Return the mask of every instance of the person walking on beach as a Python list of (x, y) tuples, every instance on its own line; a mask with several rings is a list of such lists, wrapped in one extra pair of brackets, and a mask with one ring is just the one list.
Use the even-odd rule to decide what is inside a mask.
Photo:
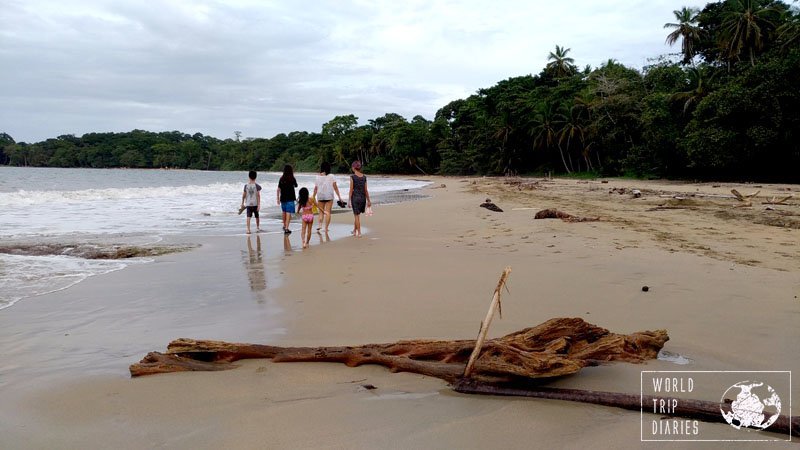
[(321, 164), (320, 173), (316, 176), (314, 190), (312, 196), (317, 201), (320, 216), (317, 231), (324, 225), (324, 232), (328, 233), (329, 226), (331, 221), (331, 214), (334, 196), (334, 192), (338, 198), (340, 203), (342, 200), (335, 178), (331, 173), (331, 167), (330, 163), (326, 161)]
[(317, 203), (314, 199), (309, 197), (309, 193), (308, 188), (304, 187), (299, 190), (298, 204), (298, 208), (297, 212), (301, 214), (302, 225), (301, 234), (302, 248), (308, 248), (311, 236), (311, 230), (313, 226), (314, 218), (314, 207)]
[(277, 202), (280, 206), (282, 210), (283, 228), (284, 234), (291, 234), (289, 227), (292, 215), (295, 213), (295, 203), (296, 197), (294, 189), (298, 186), (297, 182), (293, 174), (293, 170), (292, 166), (287, 164), (284, 168), (283, 174), (279, 179), (277, 191)]
[(246, 233), (251, 234), (251, 217), (255, 216), (257, 231), (260, 232), (260, 220), (259, 215), (261, 198), (260, 196), (261, 186), (256, 183), (257, 172), (253, 171), (249, 171), (248, 175), (249, 179), (248, 183), (244, 185), (240, 210), (246, 208), (247, 212), (246, 227)]
[(360, 214), (364, 213), (367, 207), (371, 207), (371, 203), (367, 186), (367, 178), (361, 171), (361, 161), (355, 160), (351, 165), (353, 172), (350, 179), (349, 202), (352, 208), (354, 216), (354, 227), (352, 234), (357, 237), (361, 237), (361, 231)]

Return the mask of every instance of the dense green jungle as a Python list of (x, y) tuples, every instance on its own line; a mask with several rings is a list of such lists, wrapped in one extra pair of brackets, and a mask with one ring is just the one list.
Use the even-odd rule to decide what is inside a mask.
[(345, 172), (354, 158), (364, 162), (367, 173), (482, 175), (520, 175), (549, 173), (577, 176), (624, 176), (800, 182), (800, 9), (798, 3), (767, 0), (730, 0), (708, 3), (702, 10), (684, 7), (665, 19), (664, 37), (677, 53), (655, 56), (640, 71), (610, 59), (596, 68), (577, 66), (568, 49), (557, 44), (539, 73), (511, 77), (441, 107), (431, 120), (418, 115), (410, 119), (391, 112), (360, 125), (356, 115), (337, 116), (321, 126), (321, 132), (293, 131), (266, 138), (242, 138), (240, 131), (225, 139), (176, 131), (91, 132), (81, 136), (63, 135), (35, 143), (17, 142), (7, 133), (0, 133), (0, 164), (18, 166), (110, 168), (175, 168), (209, 170), (280, 170), (289, 163), (298, 171), (315, 172), (323, 160), (332, 162), (336, 170)]

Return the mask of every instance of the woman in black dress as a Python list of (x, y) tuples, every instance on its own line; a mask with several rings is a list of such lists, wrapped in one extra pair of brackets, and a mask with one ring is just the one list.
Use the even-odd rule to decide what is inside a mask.
[(349, 202), (353, 210), (354, 216), (354, 227), (352, 234), (357, 237), (361, 236), (360, 214), (364, 213), (367, 207), (371, 207), (371, 203), (367, 186), (367, 178), (361, 171), (361, 162), (356, 159), (351, 166), (353, 173), (350, 178)]

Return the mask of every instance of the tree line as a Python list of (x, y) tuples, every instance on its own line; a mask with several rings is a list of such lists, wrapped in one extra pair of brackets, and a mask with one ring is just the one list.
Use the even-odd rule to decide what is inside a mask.
[(215, 138), (197, 133), (132, 131), (123, 133), (89, 133), (82, 136), (65, 135), (32, 144), (15, 142), (10, 135), (0, 132), (0, 164), (24, 166), (182, 168), (208, 170), (278, 170), (290, 163), (299, 171), (315, 171), (324, 159), (343, 171), (351, 160), (360, 159), (371, 173), (507, 174), (579, 173), (657, 177), (800, 181), (800, 11), (796, 5), (774, 0), (728, 0), (709, 3), (701, 10), (685, 7), (674, 12), (674, 22), (665, 23), (667, 44), (680, 46), (680, 54), (659, 56), (640, 71), (610, 59), (596, 68), (579, 68), (569, 55), (570, 49), (557, 45), (539, 74), (508, 78), (440, 108), (432, 121), (418, 115), (409, 120), (392, 112), (359, 125), (355, 115), (338, 116), (323, 125), (320, 133), (297, 131), (268, 138)]

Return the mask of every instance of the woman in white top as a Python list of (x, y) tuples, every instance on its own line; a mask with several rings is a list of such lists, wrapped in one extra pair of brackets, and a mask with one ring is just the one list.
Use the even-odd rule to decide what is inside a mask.
[(322, 162), (319, 175), (316, 177), (314, 190), (312, 196), (317, 201), (320, 215), (317, 230), (319, 231), (323, 224), (325, 233), (328, 233), (329, 225), (331, 221), (331, 212), (335, 193), (341, 203), (341, 196), (334, 176), (330, 174), (331, 166), (329, 162)]

